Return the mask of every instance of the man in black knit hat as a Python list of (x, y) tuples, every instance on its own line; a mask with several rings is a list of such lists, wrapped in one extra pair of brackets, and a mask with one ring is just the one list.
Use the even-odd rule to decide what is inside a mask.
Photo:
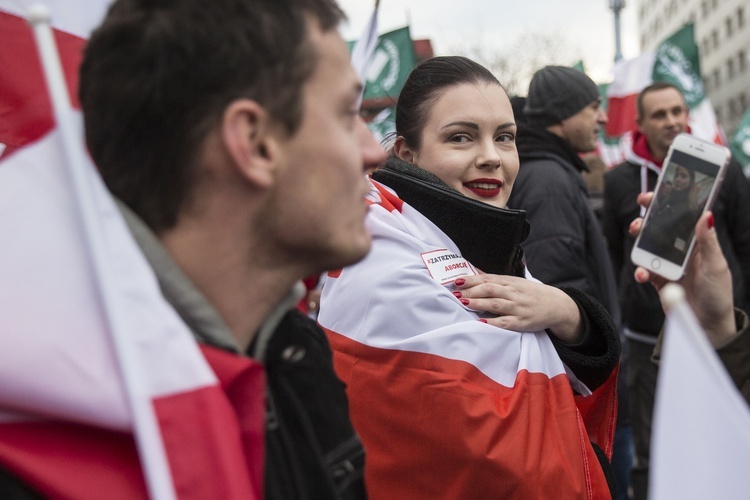
[[(518, 130), (517, 144), (520, 160), (520, 169), (507, 205), (511, 208), (526, 210), (531, 226), (530, 234), (523, 246), (528, 268), (533, 276), (550, 285), (574, 287), (591, 295), (607, 309), (619, 328), (620, 312), (615, 278), (600, 225), (588, 203), (588, 191), (580, 172), (588, 169), (578, 154), (596, 150), (599, 129), (607, 122), (607, 115), (600, 106), (600, 95), (594, 82), (580, 70), (559, 66), (547, 66), (533, 75), (524, 107), (518, 99), (515, 107)], [(620, 477), (616, 480), (619, 491), (626, 488), (627, 477)], [(626, 454), (623, 469), (626, 476), (630, 465)], [(618, 424), (627, 420), (618, 415)]]
[(619, 325), (619, 308), (614, 276), (600, 227), (588, 203), (587, 189), (580, 173), (588, 168), (577, 154), (595, 150), (600, 127), (606, 123), (607, 115), (600, 106), (600, 97), (595, 83), (580, 70), (559, 66), (547, 66), (536, 73), (532, 79), (523, 111), (524, 116), (515, 116), (519, 126), (517, 143), (520, 159), (520, 170), (508, 203), (509, 207), (526, 210), (531, 224), (531, 232), (524, 245), (527, 264), (533, 275), (545, 283), (557, 286), (572, 286), (590, 294), (605, 306)]

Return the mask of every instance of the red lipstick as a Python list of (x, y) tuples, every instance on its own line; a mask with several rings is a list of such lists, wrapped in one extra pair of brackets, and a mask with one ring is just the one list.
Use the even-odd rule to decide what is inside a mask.
[(502, 181), (498, 179), (480, 178), (481, 179), (476, 179), (463, 183), (463, 186), (477, 195), (481, 197), (486, 197), (490, 198), (499, 195), (500, 192), (503, 185)]

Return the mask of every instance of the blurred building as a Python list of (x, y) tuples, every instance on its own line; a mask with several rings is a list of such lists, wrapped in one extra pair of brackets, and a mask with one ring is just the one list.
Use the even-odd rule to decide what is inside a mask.
[(654, 50), (658, 44), (688, 22), (693, 22), (695, 26), (695, 38), (699, 48), (702, 77), (706, 91), (715, 109), (718, 120), (729, 137), (733, 135), (750, 103), (750, 2), (746, 0), (638, 0), (636, 3), (641, 50)]

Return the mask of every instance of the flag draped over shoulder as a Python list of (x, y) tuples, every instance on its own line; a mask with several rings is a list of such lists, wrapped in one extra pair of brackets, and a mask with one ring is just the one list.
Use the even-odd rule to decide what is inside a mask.
[[(367, 222), (374, 239), (372, 252), (360, 263), (329, 275), (324, 285), (319, 320), (334, 347), (336, 371), (348, 387), (351, 416), (367, 450), (366, 481), (372, 498), (605, 498), (610, 494), (588, 438), (610, 451), (615, 415), (614, 399), (604, 404), (605, 410), (579, 412), (571, 387), (580, 394), (592, 394), (563, 364), (546, 332), (511, 332), (478, 321), (480, 315), (462, 305), (452, 294), (455, 279), (478, 271), (462, 257), (457, 247), (440, 229), (382, 185), (372, 181), (371, 206)], [(598, 421), (587, 427), (584, 421), (589, 415)]]
[[(695, 43), (693, 23), (689, 23), (661, 43), (655, 51), (646, 51), (636, 58), (618, 61), (613, 69), (614, 77), (613, 81), (608, 87), (608, 114), (609, 120), (606, 126), (606, 135), (610, 143), (613, 138), (622, 137), (625, 141), (629, 140), (628, 133), (634, 129), (635, 125), (637, 95), (644, 88), (654, 82), (661, 81), (671, 83), (681, 90), (690, 109), (690, 127), (694, 136), (713, 142), (723, 143), (722, 136), (711, 102), (705, 94), (701, 76), (698, 48)], [(622, 152), (618, 162), (623, 160), (625, 148), (621, 148)]]
[[(31, 32), (26, 23), (1, 0), (0, 24), (12, 30), (0, 30), (0, 58), (15, 58), (0, 76), (0, 102), (13, 104), (4, 132), (31, 131), (14, 135), (22, 138), (0, 162), (0, 306), (0, 450), (0, 466), (45, 496), (82, 499), (147, 497), (146, 482), (134, 439), (133, 400), (128, 398), (110, 333), (110, 328), (69, 174), (65, 166), (61, 135), (55, 126)], [(136, 401), (150, 407), (156, 418), (160, 442), (147, 443), (166, 453), (174, 494), (179, 498), (260, 498), (262, 491), (264, 380), (262, 368), (251, 361), (208, 347), (199, 347), (187, 327), (162, 296), (155, 277), (91, 162), (86, 162), (86, 181), (95, 202), (95, 215), (114, 288), (108, 291), (120, 305), (120, 330), (125, 332), (134, 352), (132, 369), (139, 371)], [(59, 22), (75, 20), (72, 32), (89, 33), (79, 22), (102, 13), (106, 3), (77, 1), (81, 16), (70, 15), (71, 2), (52, 2), (52, 12), (67, 12)], [(81, 38), (58, 32), (69, 44), (61, 48), (69, 82), (80, 58)], [(6, 51), (10, 35), (21, 35), (31, 45), (15, 56)], [(75, 119), (83, 147), (80, 114)], [(28, 73), (20, 76), (10, 71), (21, 67)]]
[(750, 410), (702, 330), (686, 302), (682, 300), (667, 313), (656, 395), (649, 495), (654, 500), (727, 498), (746, 498), (750, 489), (750, 477), (747, 473), (747, 465), (750, 461)]

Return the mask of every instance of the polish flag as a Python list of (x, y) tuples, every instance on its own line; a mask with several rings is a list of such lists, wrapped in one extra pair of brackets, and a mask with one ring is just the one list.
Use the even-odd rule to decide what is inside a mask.
[[(48, 498), (261, 498), (262, 492), (264, 385), (262, 368), (249, 360), (195, 343), (190, 331), (161, 294), (156, 278), (127, 228), (113, 200), (84, 151), (80, 113), (71, 110), (53, 115), (33, 34), (14, 1), (0, 0), (0, 60), (4, 66), (0, 82), (0, 101), (4, 114), (1, 140), (8, 141), (0, 165), (0, 311), (1, 340), (0, 359), (0, 467)], [(106, 2), (50, 2), (69, 88), (76, 89), (76, 72), (85, 38), (104, 13)], [(82, 185), (65, 165), (72, 152), (60, 118), (77, 133), (71, 149), (81, 158)], [(84, 215), (81, 198), (89, 198), (93, 208)]]
[(480, 322), (480, 315), (464, 306), (453, 294), (455, 278), (478, 272), (445, 233), (388, 189), (373, 181), (367, 225), (374, 238), (374, 246), (364, 261), (329, 275), (324, 284), (318, 320), (329, 336), (339, 377), (347, 384), (351, 419), (367, 450), (365, 479), (372, 498), (607, 498), (610, 492), (589, 441), (593, 441), (610, 454), (616, 414), (614, 377), (592, 393), (563, 363), (545, 331), (517, 333)]
[(670, 305), (667, 315), (657, 386), (653, 425), (649, 498), (656, 500), (723, 498), (746, 498), (750, 489), (750, 477), (747, 473), (747, 465), (750, 461), (750, 410), (684, 299), (684, 293), (678, 285), (670, 285), (661, 291)]

